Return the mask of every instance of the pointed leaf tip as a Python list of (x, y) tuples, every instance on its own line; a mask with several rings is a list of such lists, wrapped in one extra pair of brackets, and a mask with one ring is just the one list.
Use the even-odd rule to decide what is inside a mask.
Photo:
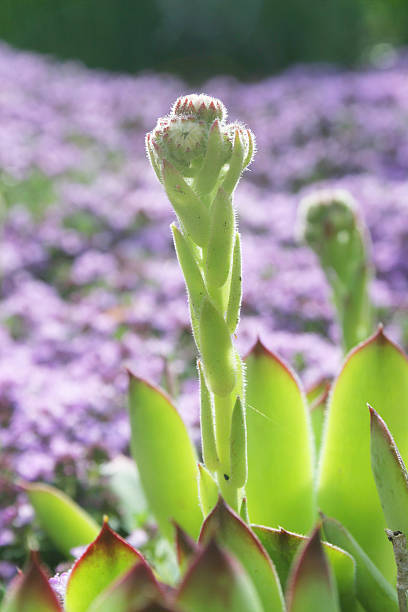
[(288, 612), (306, 612), (310, 610), (325, 610), (325, 612), (339, 612), (338, 596), (333, 576), (320, 539), (320, 526), (317, 526), (314, 530), (295, 561), (289, 581), (287, 593), (287, 602)]
[(211, 539), (205, 548), (198, 553), (188, 570), (179, 588), (176, 601), (184, 609), (196, 612), (223, 612), (227, 610), (234, 610), (234, 612), (261, 612), (263, 609), (252, 582), (240, 563), (232, 556), (221, 549), (214, 539)]
[(174, 523), (175, 530), (175, 534), (176, 550), (178, 562), (180, 567), (184, 567), (186, 563), (190, 561), (197, 552), (199, 548), (196, 542), (176, 523)]
[(283, 597), (280, 584), (273, 563), (259, 540), (248, 526), (226, 503), (224, 499), (220, 496), (214, 509), (203, 523), (199, 541), (201, 545), (214, 539), (240, 562), (255, 586), (264, 610), (274, 610), (279, 611), (283, 609)]
[(109, 527), (108, 522), (104, 521), (101, 531), (94, 542), (90, 544), (84, 553), (74, 565), (67, 586), (65, 603), (67, 612), (85, 612), (99, 594), (117, 578), (136, 564), (144, 561), (142, 556), (129, 544)]
[(371, 447), (371, 465), (381, 503), (388, 528), (394, 531), (399, 531), (408, 537), (408, 474), (405, 465), (390, 431), (385, 422), (372, 407), (368, 405), (370, 413)]
[(55, 593), (48, 582), (48, 578), (35, 551), (31, 551), (27, 566), (23, 574), (19, 574), (13, 581), (5, 597), (3, 604), (1, 608), (2, 612), (32, 612), (35, 610), (41, 610), (41, 612), (63, 612)]
[(142, 606), (160, 602), (164, 600), (164, 594), (151, 569), (146, 562), (142, 560), (125, 573), (121, 575), (98, 596), (87, 610), (87, 612), (107, 612), (127, 610), (140, 610)]

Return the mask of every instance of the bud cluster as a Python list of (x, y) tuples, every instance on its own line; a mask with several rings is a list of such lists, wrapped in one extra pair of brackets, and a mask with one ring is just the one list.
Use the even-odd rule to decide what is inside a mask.
[[(171, 163), (181, 174), (185, 178), (195, 178), (209, 159), (213, 159), (215, 154), (217, 158), (217, 173), (221, 176), (224, 166), (231, 160), (237, 133), (243, 153), (240, 172), (249, 164), (252, 158), (254, 149), (252, 133), (243, 124), (234, 123), (226, 124), (227, 112), (221, 101), (204, 94), (191, 94), (186, 96), (179, 97), (173, 105), (169, 115), (159, 119), (155, 127), (146, 137), (146, 149), (153, 167), (160, 181), (163, 182), (162, 164), (164, 160)], [(210, 138), (216, 133), (217, 137)]]
[(355, 229), (357, 220), (356, 215), (356, 204), (350, 193), (344, 190), (338, 189), (328, 190), (319, 190), (304, 198), (301, 202), (299, 210), (299, 224), (298, 229), (299, 237), (311, 246), (315, 245), (317, 247), (324, 241), (332, 238), (340, 240), (346, 240), (348, 235), (352, 233)]
[(371, 277), (368, 253), (369, 246), (368, 233), (358, 213), (357, 204), (351, 194), (344, 190), (336, 189), (332, 190), (319, 190), (304, 198), (300, 203), (298, 232), (301, 240), (308, 244), (318, 257), (332, 291), (333, 299), (342, 329), (344, 349), (348, 350), (367, 337), (370, 331), (372, 314), (368, 290), (369, 281)]

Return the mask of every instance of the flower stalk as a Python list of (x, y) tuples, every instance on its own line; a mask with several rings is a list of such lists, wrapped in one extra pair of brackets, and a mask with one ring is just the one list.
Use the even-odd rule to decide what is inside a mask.
[(250, 130), (238, 123), (226, 123), (226, 109), (220, 101), (203, 94), (178, 98), (168, 116), (159, 119), (154, 130), (146, 135), (146, 148), (152, 167), (163, 186), (177, 216), (178, 223), (171, 226), (175, 248), (184, 277), (188, 293), (192, 330), (200, 356), (199, 370), (201, 394), (202, 451), (206, 467), (217, 480), (219, 489), (225, 499), (235, 510), (239, 511), (246, 478), (245, 393), (243, 367), (232, 338), (239, 320), (241, 300), (241, 250), (233, 203), (233, 194), (243, 171), (251, 161), (254, 153), (254, 139)]
[(369, 295), (369, 288), (372, 272), (369, 256), (369, 241), (368, 232), (357, 212), (357, 204), (351, 195), (345, 190), (335, 189), (333, 190), (319, 190), (306, 197), (301, 201), (299, 209), (299, 237), (316, 253), (331, 289), (333, 300), (343, 337), (343, 346), (345, 353), (367, 338), (372, 330), (373, 313)]

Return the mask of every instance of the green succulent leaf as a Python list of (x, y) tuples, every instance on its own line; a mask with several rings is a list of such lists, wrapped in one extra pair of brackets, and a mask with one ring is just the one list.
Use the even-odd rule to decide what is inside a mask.
[(145, 523), (148, 517), (148, 511), (147, 502), (144, 494), (137, 467), (132, 459), (123, 455), (118, 455), (111, 461), (103, 465), (101, 471), (102, 475), (106, 477), (109, 489), (111, 490), (116, 499), (116, 507), (120, 513), (126, 529), (130, 532), (140, 527)]
[(120, 576), (99, 595), (87, 610), (87, 612), (126, 612), (129, 610), (138, 610), (143, 606), (153, 603), (160, 603), (164, 598), (164, 594), (157, 581), (152, 571), (146, 562), (143, 559), (123, 575)]
[(330, 390), (331, 382), (328, 378), (323, 378), (306, 391), (307, 400), (311, 409), (318, 403), (322, 402), (322, 399), (327, 398), (329, 392)]
[(1, 607), (2, 612), (62, 612), (62, 608), (59, 604), (56, 596), (48, 581), (47, 576), (41, 566), (36, 553), (31, 551), (30, 559), (24, 573), (17, 576), (11, 584)]
[(238, 559), (251, 579), (258, 593), (259, 598), (265, 611), (280, 611), (284, 609), (283, 597), (278, 577), (273, 564), (259, 540), (246, 524), (225, 503), (221, 496), (216, 507), (204, 522), (200, 536), (200, 543), (207, 543), (212, 537), (221, 546)]
[(247, 154), (244, 160), (243, 167), (245, 168), (249, 165), (253, 158), (255, 149), (255, 145), (254, 136), (251, 131), (252, 130), (247, 130), (248, 143), (248, 147)]
[(136, 612), (180, 612), (178, 608), (177, 610), (169, 605), (162, 604), (158, 603), (151, 603), (149, 604), (148, 604), (142, 608), (138, 608)]
[[(263, 608), (253, 584), (240, 563), (234, 557), (223, 551), (213, 539), (204, 549), (200, 551), (189, 568), (179, 589), (176, 600), (178, 606), (182, 612), (224, 612), (228, 610), (235, 612), (263, 612)], [(272, 607), (269, 612), (275, 612)]]
[(206, 270), (206, 280), (209, 287), (218, 288), (226, 283), (231, 265), (233, 247), (235, 232), (235, 221), (231, 195), (230, 196), (220, 187), (210, 209), (210, 232), (205, 264)]
[(327, 411), (327, 401), (330, 389), (330, 381), (323, 379), (316, 385), (311, 388), (307, 393), (307, 399), (309, 406), (311, 423), (314, 436), (315, 448), (315, 456), (319, 457), (322, 442), (324, 427)]
[(162, 177), (160, 168), (157, 162), (156, 158), (151, 142), (151, 135), (149, 132), (146, 136), (146, 150), (149, 160), (156, 175), (160, 182), (162, 182)]
[(221, 134), (219, 121), (217, 118), (212, 125), (209, 134), (207, 149), (205, 157), (195, 182), (195, 188), (198, 193), (204, 195), (208, 194), (214, 189), (225, 161), (225, 149), (223, 135)]
[[(306, 536), (289, 532), (282, 528), (276, 529), (255, 525), (250, 526), (263, 545), (275, 565), (283, 588), (286, 586), (292, 564), (299, 550), (306, 540)], [(345, 612), (353, 612), (357, 610), (356, 587), (355, 583), (356, 575), (356, 565), (352, 556), (343, 550), (326, 542), (321, 542), (327, 557), (336, 582), (341, 610)]]
[(230, 477), (231, 483), (238, 488), (244, 487), (247, 477), (247, 463), (246, 440), (246, 434), (245, 411), (241, 399), (237, 397), (233, 411), (231, 423), (230, 458)]
[(174, 533), (172, 521), (176, 521), (190, 536), (196, 538), (199, 533), (202, 517), (199, 501), (197, 478), (198, 474), (197, 463), (195, 451), (185, 426), (178, 412), (164, 393), (146, 382), (130, 374), (129, 403), (131, 427), (131, 450), (137, 465), (145, 494), (150, 508), (154, 514), (164, 535), (170, 539)]
[(327, 423), (320, 462), (319, 487), (319, 505), (324, 513), (338, 519), (351, 533), (390, 582), (395, 582), (395, 566), (392, 548), (384, 535), (385, 522), (370, 464), (370, 443), (369, 416), (366, 403), (373, 404), (394, 432), (402, 456), (408, 456), (408, 437), (404, 434), (408, 429), (408, 411), (400, 409), (408, 404), (408, 361), (400, 349), (389, 340), (380, 328), (378, 332), (350, 354), (333, 388), (329, 402)]
[(183, 571), (185, 568), (187, 563), (189, 563), (198, 551), (198, 547), (197, 543), (193, 539), (189, 537), (187, 533), (183, 530), (175, 523), (175, 543), (176, 547), (177, 559), (179, 566)]
[(200, 318), (200, 345), (207, 383), (211, 390), (216, 394), (222, 396), (226, 396), (233, 390), (236, 383), (236, 368), (234, 351), (229, 331), (227, 325), (222, 316), (210, 300), (204, 298)]
[(241, 252), (240, 234), (236, 231), (233, 255), (231, 275), (229, 296), (226, 317), (226, 321), (231, 334), (234, 333), (239, 322), (239, 317), (241, 305), (242, 293), (242, 275)]
[(27, 483), (21, 483), (35, 511), (38, 520), (42, 528), (50, 538), (58, 550), (69, 556), (71, 550), (76, 547), (88, 544), (93, 541), (100, 531), (98, 524), (79, 506), (64, 493), (53, 487), (39, 483)]
[(371, 465), (384, 514), (388, 528), (394, 531), (402, 531), (407, 538), (408, 534), (408, 474), (404, 463), (392, 436), (386, 424), (373, 408), (369, 405), (370, 415), (371, 443)]
[(289, 529), (303, 533), (311, 529), (316, 517), (315, 497), (313, 480), (314, 462), (313, 444), (310, 426), (308, 409), (298, 381), (289, 369), (277, 356), (270, 352), (258, 341), (246, 359), (247, 369), (247, 391), (246, 412), (248, 455), (248, 477), (246, 487), (249, 514), (252, 522), (275, 527), (283, 524)]
[(143, 557), (123, 539), (111, 530), (106, 520), (95, 542), (90, 544), (84, 553), (73, 567), (67, 586), (65, 601), (66, 612), (85, 612), (99, 594), (117, 578), (125, 573), (136, 564), (144, 562)]
[(210, 471), (214, 472), (217, 470), (219, 462), (216, 446), (214, 417), (211, 397), (206, 383), (202, 365), (199, 360), (198, 366), (200, 385), (200, 415), (201, 435), (203, 459), (206, 466)]
[(187, 240), (180, 231), (175, 224), (171, 224), (171, 228), (173, 235), (174, 243), (177, 255), (187, 287), (189, 300), (197, 318), (200, 312), (203, 299), (207, 294), (201, 272), (197, 264), (193, 253)]
[(205, 467), (205, 466), (200, 463), (198, 464), (199, 472), (199, 493), (202, 510), (204, 516), (207, 516), (212, 509), (213, 509), (217, 502), (219, 492), (217, 483), (209, 472)]
[(325, 536), (330, 542), (348, 552), (354, 559), (356, 563), (356, 581), (357, 597), (366, 610), (370, 612), (382, 612), (387, 611), (394, 612), (398, 611), (397, 595), (395, 590), (384, 577), (361, 547), (348, 531), (339, 522), (334, 519), (323, 516), (323, 520), (322, 525)]
[(247, 500), (245, 496), (244, 498), (243, 496), (239, 513), (241, 518), (245, 523), (249, 525), (250, 524), (250, 520), (248, 512)]
[(209, 212), (205, 205), (193, 190), (186, 182), (178, 170), (168, 161), (164, 159), (163, 164), (163, 179), (166, 192), (171, 203), (182, 225), (195, 243), (202, 247), (206, 246), (209, 238), (210, 218)]
[[(231, 194), (234, 190), (241, 176), (244, 166), (244, 158), (245, 152), (243, 144), (240, 137), (240, 130), (235, 129), (234, 140), (231, 157), (229, 163), (229, 167), (223, 183), (223, 188), (227, 193)], [(250, 138), (249, 131), (248, 132), (248, 138)], [(248, 142), (252, 143), (252, 139)]]
[(317, 527), (303, 546), (295, 562), (289, 577), (287, 593), (287, 606), (288, 612), (312, 612), (316, 610), (321, 610), (327, 612), (336, 612), (340, 611), (337, 591), (332, 573), (320, 539), (319, 530)]

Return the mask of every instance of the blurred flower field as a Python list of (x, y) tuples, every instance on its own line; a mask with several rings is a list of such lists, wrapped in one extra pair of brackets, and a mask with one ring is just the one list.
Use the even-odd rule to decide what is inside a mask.
[[(0, 193), (2, 214), (0, 332), (0, 574), (7, 577), (31, 533), (32, 512), (18, 486), (18, 479), (41, 480), (60, 486), (100, 517), (111, 502), (101, 490), (100, 465), (128, 449), (129, 427), (126, 409), (127, 366), (139, 375), (164, 386), (175, 399), (185, 421), (194, 432), (198, 415), (195, 357), (182, 278), (173, 249), (169, 227), (172, 211), (145, 157), (144, 135), (169, 108), (169, 103), (189, 88), (172, 77), (148, 74), (134, 77), (93, 72), (74, 64), (62, 64), (0, 46)], [(244, 301), (237, 343), (241, 351), (247, 351), (258, 336), (292, 364), (308, 387), (335, 373), (341, 361), (329, 290), (313, 252), (298, 243), (296, 232), (296, 209), (300, 198), (318, 185), (348, 188), (359, 203), (371, 234), (376, 276), (371, 288), (373, 303), (390, 336), (407, 347), (408, 343), (408, 66), (402, 57), (391, 69), (346, 73), (327, 68), (297, 68), (259, 83), (243, 84), (225, 77), (202, 84), (202, 90), (225, 101), (233, 121), (237, 116), (251, 124), (260, 150), (236, 195), (244, 250)]]

